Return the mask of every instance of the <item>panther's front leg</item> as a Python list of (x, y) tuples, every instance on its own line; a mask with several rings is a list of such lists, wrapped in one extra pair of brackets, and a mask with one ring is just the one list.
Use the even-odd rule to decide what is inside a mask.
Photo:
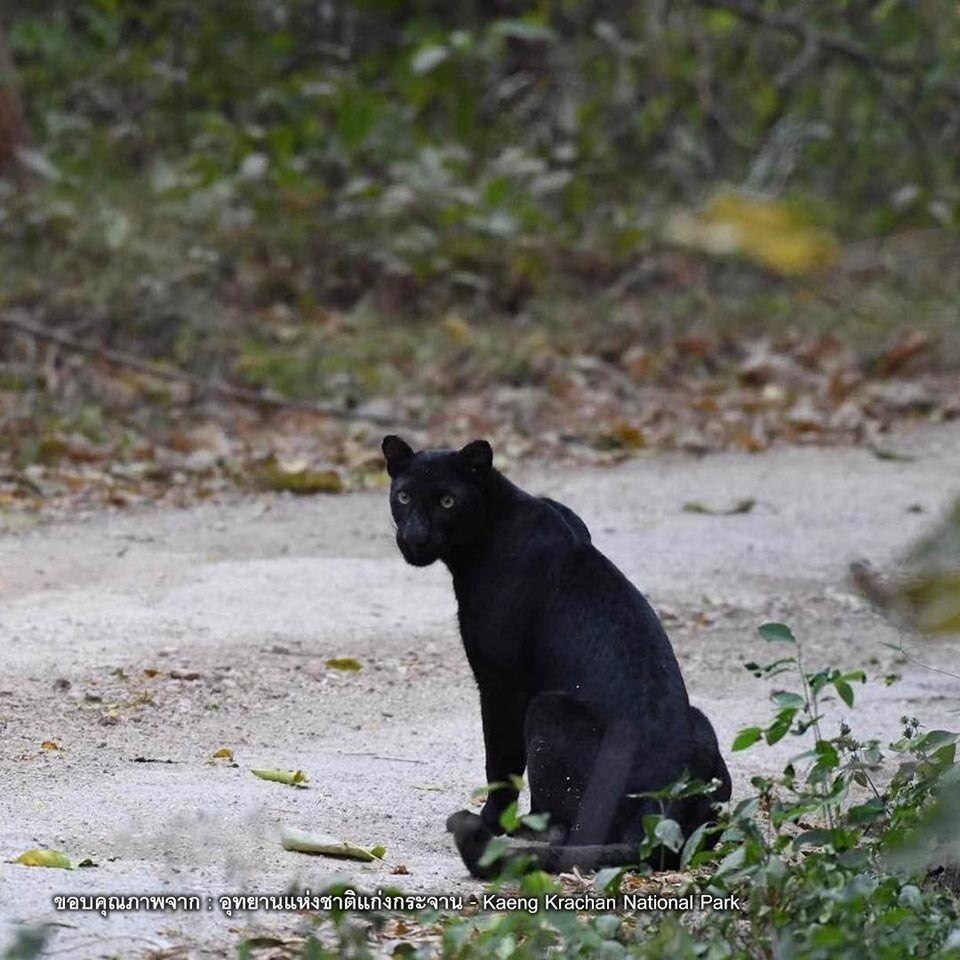
[(518, 798), (518, 790), (513, 786), (512, 779), (522, 777), (526, 764), (526, 746), (524, 736), (524, 721), (529, 698), (510, 684), (504, 682), (503, 677), (478, 676), (486, 760), (486, 776), (488, 784), (507, 784), (491, 791), (481, 812), (481, 818), (487, 829), (496, 834), (504, 832), (500, 822), (501, 814)]

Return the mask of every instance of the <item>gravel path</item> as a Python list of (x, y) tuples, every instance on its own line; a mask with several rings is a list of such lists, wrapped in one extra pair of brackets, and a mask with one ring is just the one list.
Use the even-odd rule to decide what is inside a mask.
[[(457, 635), (450, 579), (442, 567), (414, 571), (395, 552), (384, 493), (306, 499), (264, 498), (181, 511), (101, 515), (0, 538), (0, 860), (0, 950), (22, 924), (53, 922), (51, 953), (72, 957), (233, 956), (241, 936), (297, 930), (298, 917), (262, 912), (226, 918), (217, 907), (197, 913), (55, 914), (53, 893), (281, 892), (296, 882), (318, 891), (337, 872), (367, 887), (390, 883), (419, 891), (475, 891), (442, 828), (447, 813), (464, 805), (484, 778), (478, 704)], [(864, 735), (896, 735), (901, 714), (915, 715), (928, 726), (957, 726), (958, 681), (911, 665), (886, 645), (898, 636), (856, 597), (845, 579), (849, 560), (862, 556), (882, 566), (941, 511), (960, 486), (960, 425), (907, 434), (893, 442), (916, 462), (881, 461), (865, 450), (792, 449), (760, 455), (662, 456), (594, 472), (526, 471), (517, 477), (528, 489), (563, 499), (589, 523), (595, 542), (629, 574), (665, 616), (694, 701), (708, 712), (726, 746), (740, 726), (767, 719), (770, 684), (751, 677), (742, 663), (772, 657), (754, 628), (768, 618), (788, 620), (802, 639), (809, 666), (866, 667), (872, 678), (899, 672), (901, 683), (862, 687), (853, 725)], [(284, 824), (331, 833), (362, 843), (385, 843), (390, 864), (405, 864), (410, 874), (391, 877), (389, 869), (283, 852), (277, 835)], [(8, 862), (30, 847), (53, 847), (99, 865), (71, 872), (26, 868)], [(744, 792), (753, 773), (777, 769), (789, 744), (732, 755), (735, 792)], [(260, 766), (305, 770), (312, 780), (306, 791), (257, 780), (249, 771)], [(956, 644), (907, 640), (910, 649), (930, 665), (956, 665)], [(683, 511), (688, 501), (724, 508), (747, 497), (757, 502), (746, 515), (713, 516)], [(364, 665), (357, 674), (327, 669), (325, 659), (355, 657)], [(210, 758), (221, 746), (232, 749), (237, 766)]]

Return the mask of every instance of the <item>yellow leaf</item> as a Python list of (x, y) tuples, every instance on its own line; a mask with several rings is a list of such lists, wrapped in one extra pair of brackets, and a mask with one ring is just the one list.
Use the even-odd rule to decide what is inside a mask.
[(18, 856), (14, 862), (26, 866), (68, 869), (73, 869), (69, 857), (65, 853), (52, 850), (30, 849)]
[(233, 760), (233, 753), (231, 749), (224, 747), (213, 753), (213, 759), (222, 759)]
[[(255, 478), (258, 485), (264, 489), (281, 492), (289, 492), (300, 495), (308, 495), (320, 493), (338, 493), (343, 491), (345, 485), (336, 470), (312, 470), (300, 464), (284, 465), (272, 459), (261, 467)], [(293, 465), (295, 469), (286, 469)]]
[(442, 324), (445, 331), (453, 342), (459, 346), (465, 345), (470, 342), (473, 336), (473, 331), (468, 322), (458, 315), (454, 314), (450, 314), (443, 319)]
[(289, 771), (265, 769), (253, 769), (251, 772), (259, 778), (292, 786), (304, 787), (308, 784), (309, 780), (308, 776), (299, 770), (293, 771)]
[(793, 209), (783, 202), (727, 192), (716, 195), (708, 201), (698, 214), (678, 213), (666, 225), (666, 236), (675, 242), (719, 255), (738, 254), (784, 275), (797, 275), (829, 266), (838, 260), (838, 246), (830, 234), (809, 224)]
[(325, 666), (331, 669), (352, 672), (356, 672), (362, 670), (362, 665), (357, 659), (349, 657), (338, 657), (325, 660)]

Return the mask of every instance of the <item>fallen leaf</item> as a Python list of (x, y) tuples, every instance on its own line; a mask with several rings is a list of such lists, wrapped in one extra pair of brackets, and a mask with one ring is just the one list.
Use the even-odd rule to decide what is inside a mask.
[(309, 777), (300, 770), (293, 771), (289, 771), (266, 769), (253, 769), (251, 772), (258, 778), (291, 786), (304, 787), (309, 783)]
[(325, 666), (331, 669), (349, 672), (356, 672), (362, 670), (362, 665), (357, 659), (349, 657), (339, 657), (325, 660)]
[(622, 367), (634, 382), (641, 382), (646, 379), (653, 369), (654, 362), (651, 353), (641, 345), (636, 345), (625, 351), (620, 360)]
[(313, 833), (286, 827), (281, 831), (281, 842), (284, 849), (299, 852), (352, 859), (368, 862), (382, 859), (386, 851), (386, 847), (378, 846), (369, 849), (354, 843), (327, 834)]
[(928, 413), (936, 408), (936, 397), (924, 383), (900, 379), (869, 384), (867, 391), (869, 404), (867, 413), (872, 412), (875, 404), (880, 408), (874, 412), (879, 413), (885, 409), (890, 412), (902, 415)]
[(37, 460), (45, 464), (51, 464), (63, 459), (73, 460), (79, 463), (93, 463), (105, 461), (110, 455), (110, 450), (96, 447), (85, 438), (77, 434), (66, 436), (58, 435), (44, 437), (40, 442), (37, 453)]
[(344, 491), (344, 483), (339, 473), (334, 470), (313, 470), (301, 464), (282, 464), (274, 459), (264, 464), (257, 473), (255, 478), (257, 485), (263, 489), (279, 492), (288, 492), (300, 495), (310, 495), (320, 493), (338, 493)]
[(642, 430), (632, 424), (622, 421), (612, 425), (607, 431), (598, 436), (594, 442), (595, 448), (601, 450), (638, 450), (643, 448), (646, 443)]
[(921, 354), (928, 350), (932, 342), (930, 335), (924, 332), (912, 330), (902, 332), (896, 340), (883, 354), (878, 361), (877, 366), (878, 371), (881, 375), (888, 376), (899, 371)]
[(803, 367), (790, 357), (773, 351), (769, 343), (764, 340), (750, 345), (748, 354), (740, 364), (737, 371), (740, 382), (745, 386), (757, 388), (776, 383), (793, 391), (812, 388), (817, 382), (816, 375)]
[(871, 444), (867, 447), (873, 455), (878, 459), (883, 461), (902, 462), (915, 462), (918, 458), (914, 456), (901, 453), (875, 444)]
[(700, 430), (696, 428), (688, 428), (679, 433), (674, 440), (677, 448), (686, 452), (700, 454), (708, 453), (711, 449), (711, 444)]
[[(254, 936), (243, 941), (240, 945), (240, 956), (248, 955), (250, 951), (272, 948), (297, 947), (304, 945), (306, 941), (301, 937), (284, 938), (273, 936)], [(283, 956), (290, 955), (286, 951)]]
[(13, 863), (28, 866), (67, 869), (73, 869), (69, 857), (63, 852), (53, 850), (31, 849), (19, 855)]
[(221, 425), (213, 423), (205, 423), (184, 432), (180, 431), (174, 431), (166, 437), (166, 445), (182, 454), (188, 454), (199, 450), (211, 452), (219, 456), (226, 456), (230, 454), (231, 448), (229, 437)]
[(700, 358), (705, 358), (716, 353), (718, 345), (714, 338), (701, 333), (691, 333), (674, 338), (673, 346), (679, 354)]
[(212, 756), (215, 759), (220, 759), (233, 760), (234, 756), (231, 749), (224, 747), (214, 752)]
[(450, 314), (443, 319), (442, 325), (444, 329), (454, 343), (459, 346), (463, 346), (471, 341), (473, 337), (473, 332), (468, 322), (458, 315), (454, 314)]
[(826, 419), (822, 413), (816, 409), (813, 403), (807, 396), (797, 401), (790, 409), (787, 414), (787, 422), (799, 432), (813, 433), (822, 431), (826, 425)]
[(683, 512), (715, 516), (729, 516), (747, 514), (756, 506), (756, 500), (752, 498), (745, 498), (726, 508), (711, 508), (698, 501), (691, 501), (684, 504), (682, 508)]

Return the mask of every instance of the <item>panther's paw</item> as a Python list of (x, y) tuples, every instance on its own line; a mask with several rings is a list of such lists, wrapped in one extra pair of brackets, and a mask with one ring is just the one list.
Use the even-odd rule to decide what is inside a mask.
[(458, 837), (464, 837), (473, 836), (485, 840), (490, 838), (490, 832), (484, 824), (480, 816), (468, 810), (460, 810), (450, 815), (446, 822), (446, 830)]
[(449, 815), (446, 825), (447, 831), (453, 834), (456, 846), (464, 862), (471, 874), (485, 879), (490, 870), (479, 867), (479, 861), (493, 835), (483, 822), (480, 816), (470, 811), (461, 810)]

